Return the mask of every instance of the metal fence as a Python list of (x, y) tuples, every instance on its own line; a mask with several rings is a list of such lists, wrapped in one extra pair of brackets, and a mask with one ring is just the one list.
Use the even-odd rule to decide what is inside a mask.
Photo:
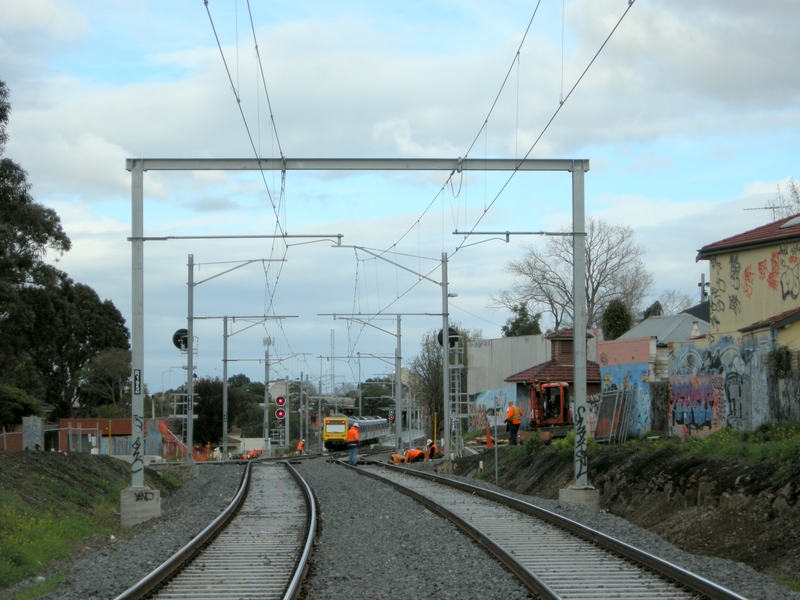
[[(102, 435), (99, 427), (90, 429), (68, 423), (67, 427), (45, 427), (43, 434), (43, 445), (38, 444), (27, 450), (52, 451), (60, 451), (106, 455), (131, 455), (132, 436), (112, 436), (110, 440), (111, 445), (109, 453), (109, 437)], [(146, 455), (164, 456), (162, 452), (170, 450), (164, 442), (162, 434), (158, 427), (153, 422), (153, 426), (147, 428), (148, 433), (142, 437), (143, 448), (140, 452)], [(4, 427), (0, 433), (0, 450), (24, 450), (23, 431), (8, 432)], [(66, 441), (66, 446), (62, 447), (62, 440)]]
[(631, 415), (635, 401), (636, 390), (632, 388), (622, 388), (611, 390), (602, 391), (597, 413), (597, 420), (594, 437), (597, 442), (614, 443), (624, 443), (627, 437)]

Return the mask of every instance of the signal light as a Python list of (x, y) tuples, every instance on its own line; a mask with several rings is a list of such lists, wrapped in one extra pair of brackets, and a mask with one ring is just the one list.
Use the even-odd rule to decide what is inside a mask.
[(393, 414), (389, 414), (388, 418), (390, 422), (391, 421), (394, 420), (394, 416)]
[(278, 408), (275, 413), (276, 418), (280, 420), (284, 419), (286, 415), (286, 411), (282, 408)]
[(276, 396), (275, 402), (278, 406), (282, 406), (285, 405), (286, 401), (285, 397), (283, 396), (278, 396), (277, 398)]

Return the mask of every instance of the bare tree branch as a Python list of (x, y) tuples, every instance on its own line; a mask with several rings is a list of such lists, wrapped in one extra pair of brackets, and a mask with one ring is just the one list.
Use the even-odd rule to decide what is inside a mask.
[[(612, 300), (621, 299), (633, 314), (641, 314), (645, 297), (650, 293), (654, 283), (653, 275), (648, 272), (642, 259), (646, 251), (644, 246), (635, 242), (633, 230), (629, 226), (615, 225), (598, 218), (586, 217), (586, 278), (585, 283), (587, 315), (587, 326), (596, 327), (605, 309)], [(540, 311), (551, 316), (557, 329), (573, 322), (573, 259), (572, 238), (568, 236), (550, 237), (543, 250), (535, 244), (524, 245), (525, 253), (521, 258), (509, 261), (504, 270), (516, 277), (510, 288), (490, 297), (490, 306), (508, 308), (523, 303), (531, 307), (532, 312)]]

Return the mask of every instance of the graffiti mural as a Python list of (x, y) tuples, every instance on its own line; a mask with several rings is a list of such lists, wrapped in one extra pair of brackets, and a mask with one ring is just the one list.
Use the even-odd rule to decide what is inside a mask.
[(684, 435), (701, 434), (706, 434), (721, 428), (722, 419), (720, 408), (723, 404), (719, 384), (723, 379), (718, 375), (691, 375), (670, 377), (671, 399), (671, 411), (670, 422), (673, 432)]
[(781, 260), (782, 269), (780, 277), (781, 296), (784, 301), (790, 297), (795, 300), (800, 296), (800, 263), (797, 263), (797, 256), (790, 256), (788, 261)]
[[(510, 387), (498, 388), (470, 395), (469, 400), (469, 420), (468, 429), (471, 430), (497, 426), (505, 429), (505, 416), (509, 400), (517, 402), (517, 390), (515, 385)], [(519, 406), (523, 411), (523, 423), (529, 422), (529, 402), (519, 402)]]
[(650, 422), (650, 400), (648, 380), (649, 372), (647, 363), (636, 363), (619, 365), (601, 366), (602, 392), (618, 389), (631, 389), (634, 400), (628, 431), (628, 435), (639, 435), (651, 429)]
[(769, 408), (764, 358), (770, 346), (767, 334), (759, 338), (747, 338), (737, 343), (733, 336), (721, 336), (706, 349), (690, 342), (675, 344), (670, 379), (668, 422), (673, 434), (685, 436), (692, 435), (706, 435), (724, 427), (731, 427), (738, 430), (749, 430), (769, 420)]

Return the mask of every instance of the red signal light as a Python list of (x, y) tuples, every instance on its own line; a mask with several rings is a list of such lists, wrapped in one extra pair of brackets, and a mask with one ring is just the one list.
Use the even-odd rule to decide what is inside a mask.
[(286, 411), (282, 408), (278, 408), (275, 413), (276, 418), (280, 420), (284, 419), (286, 415)]
[(277, 398), (276, 396), (275, 403), (279, 406), (283, 406), (286, 402), (286, 400), (284, 396), (278, 396)]

